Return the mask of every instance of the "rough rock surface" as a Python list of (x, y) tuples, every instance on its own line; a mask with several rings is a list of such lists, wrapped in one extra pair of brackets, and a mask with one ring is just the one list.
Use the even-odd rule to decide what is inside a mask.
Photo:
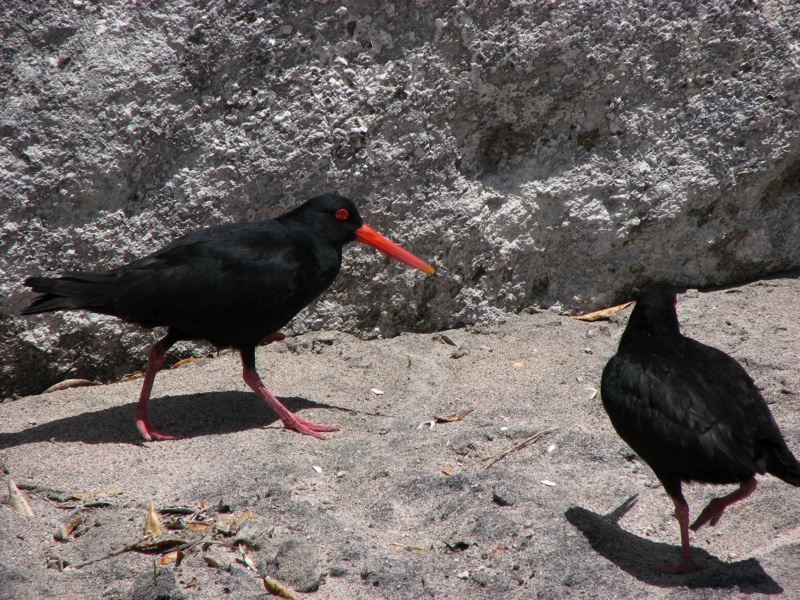
[[(680, 557), (680, 538), (671, 503), (653, 474), (615, 434), (597, 394), (602, 368), (615, 349), (631, 309), (625, 309), (608, 322), (586, 323), (548, 312), (516, 315), (501, 324), (367, 341), (340, 332), (313, 332), (259, 349), (258, 363), (268, 385), (304, 417), (343, 424), (323, 441), (286, 431), (241, 381), (237, 356), (226, 354), (163, 373), (155, 382), (153, 414), (156, 424), (185, 437), (178, 441), (141, 443), (132, 418), (140, 381), (67, 390), (0, 403), (0, 502), (9, 476), (21, 487), (36, 515), (27, 518), (0, 504), (0, 598), (22, 600), (50, 598), (127, 600), (153, 589), (194, 600), (265, 599), (262, 573), (296, 589), (320, 589), (297, 598), (328, 600), (618, 598), (701, 600), (800, 596), (800, 489), (765, 475), (753, 496), (729, 509), (717, 525), (692, 534), (691, 543), (702, 571), (681, 575), (662, 575), (651, 567)], [(679, 296), (678, 310), (684, 333), (729, 352), (744, 365), (762, 391), (791, 449), (800, 454), (800, 325), (797, 314), (800, 278), (765, 281), (742, 287)], [(126, 552), (77, 568), (140, 539), (149, 501), (160, 507), (207, 508), (201, 514), (218, 525), (204, 530), (168, 529), (163, 538), (194, 543), (178, 566), (173, 559), (157, 571), (153, 563), (169, 550)], [(694, 517), (712, 497), (733, 491), (734, 486), (689, 485), (684, 489)], [(547, 428), (559, 429), (493, 463), (485, 460)], [(84, 520), (61, 542), (53, 533), (81, 516)], [(431, 424), (432, 420), (472, 409), (461, 421)], [(229, 523), (253, 513), (236, 534)]]
[(534, 305), (584, 309), (607, 304), (646, 279), (665, 279), (697, 286), (739, 281), (800, 266), (800, 163), (799, 4), (780, 0), (729, 3), (553, 2), (512, 3), (424, 2), (133, 2), (107, 6), (87, 0), (59, 3), (9, 0), (0, 15), (0, 295), (1, 391), (31, 393), (67, 376), (112, 378), (144, 363), (144, 349), (154, 338), (109, 319), (70, 315), (21, 320), (15, 316), (29, 298), (20, 284), (26, 274), (113, 266), (153, 250), (188, 230), (214, 223), (271, 217), (322, 191), (337, 190), (356, 199), (371, 222), (440, 268), (436, 278), (420, 278), (366, 249), (348, 250), (345, 270), (334, 288), (294, 325), (299, 332), (323, 328), (384, 335), (452, 327), (495, 318)]

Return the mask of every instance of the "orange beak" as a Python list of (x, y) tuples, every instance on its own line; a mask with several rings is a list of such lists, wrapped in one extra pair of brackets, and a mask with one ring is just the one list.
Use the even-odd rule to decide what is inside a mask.
[(379, 250), (389, 256), (409, 266), (430, 274), (434, 273), (435, 269), (408, 251), (383, 236), (365, 223), (355, 231), (356, 240)]

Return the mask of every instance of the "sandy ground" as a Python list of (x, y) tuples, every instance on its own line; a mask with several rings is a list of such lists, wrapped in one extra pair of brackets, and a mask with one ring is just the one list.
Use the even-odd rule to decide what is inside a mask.
[[(505, 322), (439, 333), (406, 335), (367, 342), (338, 332), (313, 333), (260, 348), (257, 365), (268, 387), (306, 418), (343, 424), (323, 442), (287, 431), (241, 381), (238, 355), (227, 353), (159, 374), (152, 413), (155, 424), (185, 437), (179, 441), (141, 443), (132, 419), (141, 381), (77, 388), (0, 403), (0, 501), (10, 476), (22, 487), (36, 515), (28, 518), (0, 505), (0, 598), (264, 598), (261, 572), (316, 600), (359, 598), (721, 598), (778, 594), (800, 598), (800, 491), (766, 475), (753, 496), (730, 510), (718, 525), (692, 535), (695, 556), (707, 568), (687, 575), (664, 575), (650, 566), (679, 558), (679, 536), (669, 500), (648, 468), (615, 436), (597, 394), (601, 370), (614, 350), (631, 309), (624, 309), (609, 321), (589, 323), (550, 313), (516, 315)], [(689, 292), (678, 299), (684, 333), (729, 352), (743, 363), (764, 393), (791, 448), (800, 453), (800, 278), (784, 278), (706, 293)], [(165, 530), (163, 547), (111, 553), (141, 540), (149, 501), (160, 509), (204, 510), (197, 514), (162, 513), (162, 522), (193, 528)], [(712, 496), (731, 489), (697, 485), (685, 490), (694, 516)], [(490, 465), (488, 458), (544, 429), (557, 429)], [(180, 564), (156, 565), (173, 543), (196, 543), (184, 550)], [(79, 517), (84, 519), (60, 542), (53, 534)], [(472, 410), (460, 421), (430, 424), (435, 418)]]

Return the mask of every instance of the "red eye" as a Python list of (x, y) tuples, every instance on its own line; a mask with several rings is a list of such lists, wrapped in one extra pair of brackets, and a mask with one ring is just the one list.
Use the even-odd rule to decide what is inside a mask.
[(335, 215), (336, 219), (340, 220), (341, 221), (346, 221), (349, 217), (349, 212), (347, 209), (341, 208), (336, 211)]

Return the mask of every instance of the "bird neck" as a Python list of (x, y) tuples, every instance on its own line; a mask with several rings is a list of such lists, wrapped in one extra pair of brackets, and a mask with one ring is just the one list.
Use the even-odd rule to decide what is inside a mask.
[(632, 314), (620, 341), (621, 346), (634, 341), (656, 338), (682, 337), (680, 331), (677, 315), (674, 310), (655, 312), (644, 307), (640, 311), (638, 304)]

